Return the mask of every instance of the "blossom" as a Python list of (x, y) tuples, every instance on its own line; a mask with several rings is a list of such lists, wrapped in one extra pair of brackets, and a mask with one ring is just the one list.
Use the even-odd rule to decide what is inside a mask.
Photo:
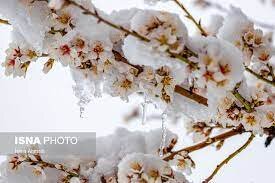
[(264, 133), (261, 131), (263, 130), (261, 126), (262, 116), (262, 114), (260, 113), (255, 112), (251, 113), (245, 113), (243, 114), (242, 123), (244, 127), (246, 130), (250, 130), (254, 132), (255, 133), (262, 133), (260, 134)]
[[(198, 37), (193, 39), (191, 43), (198, 52), (198, 58), (193, 58), (198, 64), (199, 70), (194, 71), (195, 82), (199, 88), (207, 88), (207, 94), (209, 98), (209, 102), (211, 102), (211, 99), (225, 96), (227, 91), (232, 91), (236, 84), (242, 80), (243, 76), (244, 69), (243, 65), (244, 61), (241, 53), (238, 49), (229, 43), (212, 37), (208, 37), (206, 38), (202, 37)], [(216, 102), (216, 99), (213, 100)]]
[(9, 48), (6, 51), (6, 55), (7, 53), (6, 59), (4, 63), (2, 63), (2, 66), (5, 67), (5, 73), (7, 76), (12, 75), (15, 77), (18, 76), (25, 76), (27, 70), (31, 62), (35, 62), (39, 57), (39, 53), (34, 50), (26, 45), (22, 45), (22, 46), (15, 43), (11, 43)]
[(171, 166), (176, 166), (177, 170), (182, 171), (183, 171), (188, 175), (190, 175), (192, 172), (191, 168), (195, 166), (194, 165), (191, 159), (187, 157), (179, 155), (176, 155), (173, 160), (170, 161)]
[(105, 41), (105, 42), (98, 40), (93, 40), (91, 44), (90, 42), (90, 47), (91, 51), (90, 54), (90, 58), (95, 59), (100, 59), (104, 61), (110, 57), (112, 48), (112, 44), (111, 44), (109, 40), (109, 42)]
[(143, 10), (145, 11), (140, 11), (136, 13), (136, 15), (132, 18), (131, 23), (131, 29), (148, 38), (152, 42), (152, 46), (156, 48), (161, 51), (171, 50), (171, 52), (180, 53), (183, 49), (187, 42), (188, 33), (186, 28), (177, 15), (164, 12), (148, 10)]
[(240, 9), (235, 8), (231, 8), (231, 10), (228, 15), (225, 19), (222, 27), (221, 27), (217, 36), (230, 42), (237, 46), (243, 53), (246, 59), (246, 64), (249, 64), (252, 56), (254, 55), (260, 61), (268, 61), (274, 53), (271, 51), (273, 46), (270, 43), (270, 34), (264, 35), (262, 30), (254, 28), (254, 25)]
[(138, 87), (134, 78), (132, 74), (126, 73), (125, 74), (121, 74), (119, 75), (115, 78), (109, 81), (108, 82), (110, 83), (105, 85), (105, 90), (109, 90), (110, 94), (113, 96), (119, 96), (123, 99), (128, 100), (128, 96), (136, 91), (137, 91)]
[[(59, 32), (60, 33), (63, 35), (71, 31), (75, 28), (77, 20), (79, 17), (79, 12), (74, 10), (75, 9), (71, 6), (67, 6), (59, 10), (52, 12), (50, 16), (50, 22), (49, 22), (51, 29), (50, 33), (54, 34)], [(62, 7), (64, 3), (62, 4), (54, 4), (56, 9), (57, 8)]]

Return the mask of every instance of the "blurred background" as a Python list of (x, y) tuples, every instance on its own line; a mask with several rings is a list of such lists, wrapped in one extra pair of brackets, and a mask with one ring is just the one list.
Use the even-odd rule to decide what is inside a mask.
[[(143, 126), (141, 122), (141, 115), (131, 119), (132, 114), (141, 113), (141, 104), (143, 101), (142, 97), (133, 96), (128, 103), (119, 99), (106, 96), (94, 99), (86, 106), (82, 119), (80, 116), (80, 110), (77, 104), (78, 100), (74, 95), (72, 87), (74, 83), (71, 78), (69, 68), (63, 68), (60, 64), (56, 64), (52, 70), (46, 75), (42, 71), (44, 61), (38, 62), (30, 66), (25, 79), (19, 78), (5, 77), (3, 68), (0, 66), (0, 131), (6, 132), (9, 131), (94, 131), (99, 136), (107, 135), (111, 133), (118, 127), (125, 127), (131, 130), (148, 130), (161, 127), (160, 111), (156, 110), (153, 106), (150, 106), (147, 115), (149, 118)], [(273, 172), (273, 166), (275, 163), (275, 144), (271, 144), (268, 148), (264, 147), (264, 138), (257, 137), (247, 149), (231, 161), (221, 170), (213, 180), (216, 183), (274, 183)], [(196, 163), (196, 168), (190, 178), (195, 183), (199, 183), (211, 174), (217, 164), (236, 149), (240, 147), (248, 137), (245, 134), (240, 137), (235, 137), (225, 142), (224, 146), (219, 152), (213, 147), (209, 147), (191, 154)], [(223, 7), (228, 8), (232, 5), (239, 7), (252, 19), (257, 21), (275, 25), (275, 6), (272, 5), (272, 1), (249, 0), (211, 0), (210, 2), (217, 3)], [(133, 7), (142, 8), (151, 8), (164, 10), (180, 14), (184, 22), (186, 23), (191, 34), (195, 31), (194, 27), (175, 4), (171, 3), (160, 4), (154, 7), (150, 7), (144, 4), (142, 0), (92, 0), (98, 8), (106, 12)], [(208, 23), (211, 14), (225, 14), (225, 10), (218, 6), (213, 6), (216, 8), (210, 8), (200, 0), (195, 2), (191, 0), (182, 0), (197, 19), (201, 18), (203, 26)], [(184, 124), (184, 120), (179, 120), (177, 123), (169, 122), (167, 127), (178, 134), (180, 138), (180, 147), (192, 144), (191, 138), (185, 135)], [(4, 25), (0, 25), (0, 59), (2, 63), (5, 58), (5, 52), (11, 39), (10, 35), (11, 27)]]

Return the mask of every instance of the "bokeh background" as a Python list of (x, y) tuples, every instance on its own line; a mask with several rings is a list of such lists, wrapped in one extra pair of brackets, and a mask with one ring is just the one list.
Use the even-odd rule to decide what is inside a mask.
[[(147, 121), (145, 125), (141, 125), (141, 118), (137, 118), (131, 121), (125, 122), (125, 116), (129, 115), (134, 108), (141, 109), (142, 97), (132, 97), (128, 103), (120, 100), (119, 98), (112, 98), (108, 96), (104, 96), (98, 99), (94, 99), (85, 107), (84, 117), (80, 118), (79, 106), (77, 104), (78, 100), (74, 95), (72, 87), (74, 83), (71, 78), (69, 68), (63, 68), (60, 64), (56, 64), (53, 69), (46, 76), (42, 71), (44, 61), (42, 60), (30, 66), (26, 78), (19, 78), (5, 77), (3, 68), (0, 66), (0, 131), (6, 132), (9, 131), (95, 131), (98, 136), (108, 135), (113, 132), (116, 128), (121, 126), (133, 130), (148, 130), (161, 127), (161, 122), (160, 118)], [(264, 138), (257, 137), (253, 142), (246, 150), (231, 161), (223, 168), (213, 180), (216, 183), (274, 183), (275, 143), (268, 148), (264, 147)], [(190, 178), (195, 183), (199, 183), (211, 173), (219, 162), (236, 149), (243, 144), (248, 136), (244, 135), (241, 137), (235, 137), (225, 142), (224, 146), (221, 151), (216, 151), (214, 147), (209, 147), (191, 154), (196, 163), (196, 168)], [(271, 3), (262, 4), (260, 0), (211, 0), (227, 8), (231, 5), (239, 7), (250, 17), (258, 21), (262, 21), (271, 24), (275, 24), (275, 7), (272, 7)], [(96, 6), (102, 10), (109, 12), (116, 10), (134, 7), (141, 8), (154, 8), (169, 11), (180, 14), (192, 34), (195, 30), (193, 25), (184, 17), (180, 9), (173, 3), (160, 4), (155, 7), (150, 7), (144, 4), (142, 0), (93, 0)], [(207, 24), (212, 13), (225, 14), (223, 12), (212, 9), (204, 10), (194, 6), (193, 1), (182, 0), (191, 11), (196, 18), (201, 18), (203, 24)], [(5, 58), (5, 52), (11, 39), (10, 33), (12, 28), (5, 25), (0, 25), (0, 59), (2, 63)], [(168, 128), (177, 133), (180, 137), (180, 146), (191, 144), (191, 138), (185, 135), (184, 124), (184, 120), (181, 120), (176, 123), (168, 123)], [(147, 115), (152, 116), (160, 115), (160, 112), (151, 106)], [(3, 156), (0, 160), (3, 161)]]

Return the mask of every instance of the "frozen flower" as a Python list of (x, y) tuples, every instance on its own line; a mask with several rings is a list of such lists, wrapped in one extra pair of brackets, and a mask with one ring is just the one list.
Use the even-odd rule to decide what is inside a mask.
[(185, 26), (177, 15), (164, 12), (149, 10), (144, 10), (136, 13), (136, 14), (131, 21), (131, 27), (132, 29), (150, 40), (151, 40), (152, 46), (160, 51), (164, 51), (168, 50), (172, 52), (180, 53), (184, 48), (187, 42), (188, 35), (187, 30)]
[(171, 166), (175, 166), (179, 171), (183, 171), (188, 175), (190, 175), (192, 173), (192, 169), (190, 168), (194, 167), (194, 164), (190, 157), (188, 156), (189, 155), (183, 152), (183, 155), (176, 155), (173, 160), (172, 160), (169, 162)]
[(225, 18), (224, 21), (223, 26), (221, 27), (217, 36), (220, 38), (227, 40), (236, 45), (240, 44), (242, 37), (244, 37), (244, 34), (247, 34), (245, 40), (246, 40), (252, 43), (254, 42), (254, 37), (253, 33), (248, 30), (253, 30), (253, 23), (248, 19), (246, 15), (244, 15), (242, 11), (239, 9), (232, 7), (231, 10)]
[(272, 55), (273, 55), (272, 50), (271, 48), (267, 48), (261, 47), (256, 49), (255, 50), (255, 57), (257, 60), (258, 62), (258, 60), (264, 62), (269, 61)]
[(245, 61), (248, 66), (253, 55), (260, 61), (268, 61), (273, 54), (275, 54), (271, 52), (273, 46), (270, 43), (270, 34), (264, 35), (262, 30), (254, 28), (254, 25), (240, 9), (232, 8), (227, 17), (225, 18), (223, 26), (221, 27), (217, 36), (230, 42), (239, 48), (243, 53), (245, 57)]
[(174, 92), (175, 84), (176, 86), (175, 80), (173, 76), (169, 67), (162, 67), (155, 71), (154, 71), (149, 67), (145, 67), (144, 71), (139, 75), (140, 83), (139, 85), (142, 91), (149, 97), (154, 101), (156, 101), (166, 105), (166, 104), (170, 104), (173, 102)]
[(143, 71), (139, 76), (140, 79), (143, 80), (148, 81), (152, 81), (155, 77), (155, 72), (152, 67), (145, 66), (143, 69)]
[(224, 97), (227, 91), (232, 91), (235, 85), (243, 79), (243, 75), (244, 69), (243, 65), (244, 61), (241, 52), (235, 47), (229, 43), (225, 41), (220, 40), (213, 37), (198, 37), (193, 39), (191, 43), (194, 47), (198, 54), (198, 65), (199, 69), (193, 72), (195, 79), (195, 83), (201, 88), (207, 88), (207, 93), (210, 104), (215, 104), (210, 101), (217, 102), (217, 97)]
[(254, 113), (244, 113), (243, 116), (242, 120), (242, 124), (246, 130), (250, 131), (251, 130), (252, 132), (257, 134), (258, 133), (262, 134), (263, 132), (263, 130), (261, 126), (262, 117), (263, 117), (261, 113), (257, 112), (252, 112)]
[(262, 112), (263, 112), (263, 117), (262, 122), (261, 124), (262, 128), (268, 128), (275, 124), (275, 112), (271, 110), (274, 110), (274, 106), (272, 109), (268, 110), (268, 109), (264, 111), (259, 111)]
[(215, 120), (224, 127), (229, 126), (238, 126), (242, 117), (242, 110), (237, 104), (236, 98), (229, 92), (228, 91), (227, 95), (218, 102), (217, 111), (217, 115), (215, 116)]
[(11, 43), (9, 48), (6, 51), (7, 56), (6, 57), (6, 61), (3, 63), (2, 64), (3, 67), (5, 67), (5, 74), (7, 75), (11, 75), (11, 73), (14, 77), (19, 76), (25, 76), (27, 70), (31, 62), (32, 62), (36, 61), (39, 57), (40, 54), (31, 48), (26, 45), (23, 45), (23, 46), (13, 43)]
[(123, 99), (128, 100), (128, 96), (137, 91), (138, 87), (136, 81), (131, 73), (125, 73), (123, 74), (119, 74), (114, 78), (113, 78), (106, 83), (105, 86), (105, 90), (113, 96), (119, 96)]
[[(64, 36), (67, 33), (74, 29), (76, 25), (77, 20), (78, 20), (80, 15), (82, 15), (77, 11), (75, 10), (73, 6), (67, 6), (59, 10), (52, 12), (51, 16), (50, 17), (51, 19), (50, 24), (51, 30), (50, 32), (51, 34), (60, 33)], [(57, 6), (60, 5), (59, 3)]]
[(91, 51), (90, 53), (90, 57), (93, 59), (100, 59), (105, 61), (106, 59), (110, 58), (111, 54), (112, 46), (111, 42), (105, 41), (103, 41), (95, 40), (91, 42), (90, 47)]

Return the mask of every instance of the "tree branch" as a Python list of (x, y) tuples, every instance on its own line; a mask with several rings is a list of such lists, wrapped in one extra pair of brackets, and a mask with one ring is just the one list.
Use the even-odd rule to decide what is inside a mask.
[(205, 106), (208, 106), (207, 100), (208, 102), (207, 98), (204, 97), (190, 91), (178, 85), (176, 85), (175, 88), (175, 92), (188, 98), (194, 101), (196, 101), (196, 102)]
[(211, 180), (213, 179), (213, 178), (218, 172), (221, 168), (231, 160), (245, 149), (247, 148), (250, 143), (251, 143), (255, 136), (251, 133), (250, 137), (249, 138), (243, 146), (242, 146), (234, 152), (231, 154), (218, 165), (217, 166), (213, 172), (208, 178), (203, 181), (203, 183), (207, 183)]
[(233, 136), (241, 134), (245, 132), (243, 127), (244, 126), (240, 125), (239, 126), (231, 130), (216, 136), (209, 138), (202, 142), (194, 145), (192, 146), (186, 147), (184, 148), (173, 152), (167, 156), (162, 159), (166, 161), (172, 160), (178, 153), (185, 152), (190, 153), (198, 150), (208, 146), (216, 142), (227, 139)]
[(201, 33), (203, 36), (207, 36), (208, 35), (206, 31), (202, 28), (200, 21), (198, 23), (193, 16), (191, 14), (182, 3), (178, 0), (172, 0), (186, 13), (186, 17), (192, 21)]

